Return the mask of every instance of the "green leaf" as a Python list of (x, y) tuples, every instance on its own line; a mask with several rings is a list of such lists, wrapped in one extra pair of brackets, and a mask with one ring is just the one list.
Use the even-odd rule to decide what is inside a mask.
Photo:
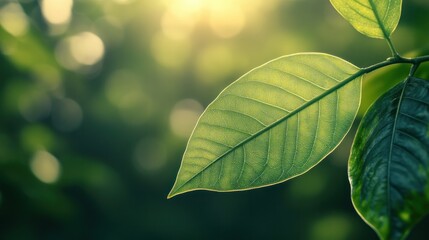
[(402, 0), (330, 0), (335, 9), (358, 31), (367, 36), (374, 38), (383, 38), (388, 39), (397, 26), (400, 18), (402, 5)]
[(421, 79), (411, 77), (391, 89), (376, 101), (363, 118), (354, 142), (349, 163), (349, 173), (352, 190), (352, 200), (356, 209), (368, 224), (373, 227), (382, 239), (404, 239), (410, 230), (429, 210), (429, 137), (426, 133), (429, 129), (429, 82)]
[(199, 189), (218, 191), (230, 191), (250, 189), (275, 184), (304, 173), (316, 164), (333, 150), (341, 141), (350, 128), (358, 110), (361, 90), (361, 77), (355, 80), (359, 69), (346, 61), (330, 55), (318, 53), (304, 53), (281, 57), (259, 67), (246, 74), (226, 88), (208, 107), (200, 118), (188, 143), (176, 181), (168, 197), (172, 197), (178, 194)]

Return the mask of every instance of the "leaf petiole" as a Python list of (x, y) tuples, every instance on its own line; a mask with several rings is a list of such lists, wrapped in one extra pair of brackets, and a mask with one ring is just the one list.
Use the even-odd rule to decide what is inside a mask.
[(394, 58), (400, 58), (398, 59), (402, 58), (399, 54), (397, 50), (395, 48), (390, 38), (388, 37), (386, 37), (386, 40), (391, 51), (393, 59)]
[(387, 66), (397, 64), (411, 64), (415, 67), (415, 71), (419, 65), (424, 62), (428, 62), (429, 60), (429, 55), (413, 58), (405, 58), (398, 55), (397, 57), (391, 57), (386, 60), (362, 69), (353, 75), (352, 77), (358, 77), (364, 74), (366, 74)]
[(410, 70), (409, 77), (415, 76), (414, 75), (415, 73), (420, 64), (421, 63), (416, 63), (414, 64), (413, 64)]
[(357, 72), (339, 84), (333, 87), (332, 89), (335, 90), (340, 88), (355, 79), (365, 74), (367, 74), (379, 69), (390, 65), (399, 64), (412, 64), (413, 66), (410, 72), (410, 76), (412, 76), (415, 72), (420, 64), (424, 62), (428, 62), (429, 60), (429, 55), (422, 56), (413, 58), (405, 58), (398, 55), (399, 56), (393, 57), (391, 57), (384, 61), (375, 64), (368, 67), (362, 68)]

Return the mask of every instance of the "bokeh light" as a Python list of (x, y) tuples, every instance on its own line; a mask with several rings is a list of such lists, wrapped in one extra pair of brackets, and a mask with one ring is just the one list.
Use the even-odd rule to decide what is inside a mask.
[(199, 117), (203, 111), (203, 108), (201, 104), (195, 100), (191, 99), (185, 99), (180, 101), (175, 105), (170, 114), (170, 126), (173, 133), (180, 137), (184, 138), (188, 138), (190, 135)]
[(70, 38), (70, 48), (71, 54), (78, 63), (85, 65), (92, 65), (100, 61), (104, 54), (104, 45), (102, 40), (98, 36), (93, 33), (89, 32), (84, 32)]
[(183, 39), (189, 36), (192, 32), (197, 20), (194, 16), (186, 11), (174, 11), (174, 9), (168, 9), (164, 14), (161, 21), (161, 25), (163, 33), (168, 37), (172, 39)]
[(11, 2), (7, 4), (0, 9), (0, 23), (3, 28), (11, 34), (15, 36), (19, 36), (23, 35), (27, 32), (29, 25), (27, 18), (20, 4)]
[(41, 0), (41, 8), (43, 15), (47, 22), (51, 24), (58, 25), (66, 24), (70, 22), (72, 16), (73, 0)]
[(41, 181), (49, 184), (54, 183), (59, 179), (61, 171), (61, 167), (59, 161), (50, 153), (46, 151), (37, 151), (31, 160), (30, 165), (32, 171), (37, 178)]
[(64, 67), (71, 70), (76, 70), (83, 66), (89, 66), (93, 65), (97, 63), (103, 58), (105, 49), (103, 41), (95, 34), (90, 32), (83, 32), (60, 41), (56, 48), (56, 57), (59, 63)]
[(238, 34), (242, 31), (245, 25), (246, 21), (246, 17), (243, 11), (240, 6), (233, 1), (221, 0), (212, 3), (210, 15), (210, 23), (211, 27), (216, 35), (223, 38), (228, 38), (233, 37)]

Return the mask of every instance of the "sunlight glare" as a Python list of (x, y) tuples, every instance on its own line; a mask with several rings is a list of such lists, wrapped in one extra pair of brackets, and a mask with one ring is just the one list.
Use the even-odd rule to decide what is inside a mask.
[(193, 34), (197, 33), (204, 28), (207, 28), (213, 32), (213, 34), (221, 38), (231, 38), (241, 34), (247, 25), (257, 25), (263, 22), (268, 14), (280, 4), (288, 4), (278, 0), (237, 0), (233, 1), (225, 0), (161, 0), (166, 8), (163, 16), (161, 19), (161, 32), (170, 38), (175, 39), (189, 38)]
[(1, 8), (0, 11), (0, 23), (5, 30), (14, 36), (18, 37), (24, 35), (27, 31), (29, 26), (27, 18), (20, 4), (16, 3), (10, 3)]
[(210, 25), (212, 29), (216, 35), (222, 38), (230, 38), (235, 36), (240, 33), (243, 29), (245, 25), (246, 21), (246, 17), (240, 5), (236, 4), (233, 2), (221, 0), (223, 1), (219, 1), (213, 2), (210, 8), (211, 9), (210, 14)]
[(187, 17), (183, 17), (175, 15), (172, 11), (168, 11), (166, 12), (165, 12), (162, 18), (161, 23), (163, 33), (168, 37), (172, 39), (183, 39), (190, 35), (194, 27), (195, 22), (194, 22), (192, 18)]
[(179, 0), (174, 2), (170, 3), (168, 8), (164, 14), (161, 20), (161, 24), (162, 32), (168, 37), (172, 39), (183, 39), (189, 36), (193, 32), (194, 28), (200, 17), (202, 8), (201, 1), (197, 0)]
[(129, 4), (133, 1), (135, 0), (114, 0), (115, 3), (123, 5), (128, 4)]

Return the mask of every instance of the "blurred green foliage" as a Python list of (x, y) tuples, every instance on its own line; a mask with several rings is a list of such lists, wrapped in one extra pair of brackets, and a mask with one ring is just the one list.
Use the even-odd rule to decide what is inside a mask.
[[(368, 39), (358, 33), (334, 11), (328, 1), (256, 0), (167, 0), (157, 1), (135, 0), (0, 0), (0, 239), (234, 239), (376, 239), (375, 235), (361, 220), (351, 205), (346, 169), (351, 137), (323, 163), (304, 176), (280, 185), (248, 192), (224, 193), (197, 192), (166, 201), (166, 196), (174, 180), (187, 139), (200, 113), (222, 88), (250, 69), (278, 56), (302, 51), (317, 51), (337, 55), (361, 67), (383, 60), (389, 55), (389, 49), (383, 41)], [(427, 52), (429, 5), (426, 0), (405, 1), (401, 22), (392, 39), (401, 53), (412, 51), (411, 56)], [(408, 71), (407, 66), (370, 74), (364, 82), (363, 112), (375, 98), (396, 82), (402, 80)], [(427, 219), (418, 225), (409, 239), (424, 239)], [(429, 78), (428, 66), (422, 66), (417, 75)]]

